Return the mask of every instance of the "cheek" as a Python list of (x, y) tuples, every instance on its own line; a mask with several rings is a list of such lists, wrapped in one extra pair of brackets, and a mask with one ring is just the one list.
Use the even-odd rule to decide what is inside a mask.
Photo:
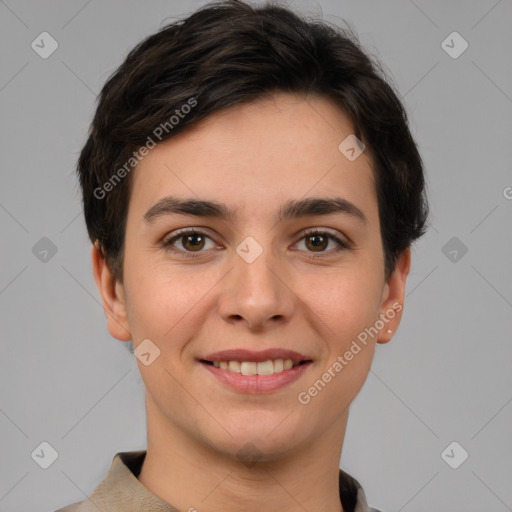
[(301, 277), (300, 293), (301, 298), (322, 322), (325, 326), (327, 335), (325, 339), (329, 339), (332, 346), (342, 345), (348, 340), (356, 335), (378, 319), (382, 293), (382, 285), (380, 273), (376, 272), (371, 268), (362, 266), (358, 270), (351, 265), (344, 268), (340, 267), (328, 273), (324, 272)]
[(184, 343), (193, 334), (192, 329), (198, 328), (208, 306), (208, 292), (212, 290), (221, 276), (216, 272), (202, 272), (200, 276), (194, 268), (188, 273), (184, 271), (162, 265), (154, 264), (133, 258), (132, 262), (127, 261), (126, 269), (127, 313), (134, 340), (134, 346), (145, 338), (152, 339), (163, 350), (167, 353), (181, 349), (180, 340)]
[(316, 280), (316, 293), (311, 296), (307, 306), (313, 311), (325, 352), (321, 362), (317, 367), (297, 398), (299, 403), (308, 407), (311, 414), (329, 422), (335, 421), (339, 414), (343, 413), (360, 391), (368, 375), (374, 355), (376, 337), (368, 334), (368, 328), (373, 325), (378, 318), (380, 301), (379, 289), (374, 280), (347, 271), (343, 279), (339, 277), (324, 280), (323, 292), (319, 293), (321, 281)]

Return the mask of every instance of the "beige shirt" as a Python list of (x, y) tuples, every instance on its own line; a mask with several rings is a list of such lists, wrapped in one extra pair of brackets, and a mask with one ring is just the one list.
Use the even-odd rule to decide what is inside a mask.
[[(143, 511), (154, 512), (180, 512), (162, 500), (146, 488), (137, 478), (140, 472), (146, 455), (146, 451), (133, 451), (131, 452), (120, 452), (115, 455), (110, 468), (104, 480), (98, 485), (87, 499), (72, 504), (58, 510), (55, 512), (139, 512)], [(340, 469), (339, 476), (340, 499), (345, 512), (379, 512), (378, 510), (368, 507), (363, 489), (357, 481), (347, 473)], [(190, 511), (195, 511), (191, 506)]]

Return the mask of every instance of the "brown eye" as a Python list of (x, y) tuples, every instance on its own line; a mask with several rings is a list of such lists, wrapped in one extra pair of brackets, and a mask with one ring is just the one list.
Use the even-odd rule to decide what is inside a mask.
[[(310, 253), (318, 253), (316, 254), (312, 254), (312, 257), (328, 257), (336, 254), (344, 250), (347, 250), (351, 248), (350, 244), (342, 240), (331, 233), (318, 230), (313, 230), (303, 234), (304, 235), (298, 243), (304, 243), (306, 252)], [(334, 248), (327, 250), (331, 242), (334, 242)]]
[[(178, 233), (173, 236), (163, 240), (161, 244), (164, 249), (180, 255), (191, 257), (197, 257), (205, 255), (208, 249), (214, 248), (215, 244), (211, 238), (211, 237), (202, 232), (193, 230), (185, 230)], [(211, 246), (207, 246), (208, 241), (210, 241)]]
[(191, 251), (200, 250), (204, 247), (205, 243), (205, 237), (200, 234), (188, 234), (190, 235), (181, 236), (182, 244), (183, 248)]
[(314, 234), (306, 236), (306, 245), (310, 248), (316, 253), (317, 250), (322, 251), (327, 247), (329, 239), (322, 234)]

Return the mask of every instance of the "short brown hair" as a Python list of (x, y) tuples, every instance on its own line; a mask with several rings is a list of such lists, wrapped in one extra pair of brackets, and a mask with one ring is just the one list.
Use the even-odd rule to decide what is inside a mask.
[[(405, 109), (378, 63), (365, 53), (352, 32), (318, 20), (310, 21), (281, 6), (270, 4), (254, 7), (242, 1), (229, 0), (207, 4), (185, 19), (167, 25), (138, 44), (109, 78), (102, 89), (87, 141), (80, 154), (77, 167), (83, 198), (84, 213), (89, 236), (93, 243), (97, 242), (117, 280), (123, 282), (123, 259), (126, 222), (130, 193), (131, 169), (136, 167), (138, 150), (146, 145), (157, 127), (165, 126), (158, 141), (166, 140), (215, 112), (252, 101), (277, 91), (321, 95), (334, 101), (351, 118), (355, 134), (365, 145), (372, 158), (376, 182), (386, 278), (392, 273), (398, 255), (424, 233), (428, 211), (422, 160), (409, 129)], [(186, 112), (176, 124), (171, 121), (181, 113)]]

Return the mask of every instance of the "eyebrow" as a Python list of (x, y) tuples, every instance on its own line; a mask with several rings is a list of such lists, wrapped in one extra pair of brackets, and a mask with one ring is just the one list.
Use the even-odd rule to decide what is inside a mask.
[[(233, 220), (237, 214), (225, 204), (213, 201), (190, 198), (182, 199), (171, 196), (166, 196), (150, 207), (144, 215), (144, 219), (150, 223), (162, 216), (173, 214), (192, 215), (192, 216), (218, 218), (224, 220)], [(368, 220), (363, 211), (346, 199), (337, 197), (333, 198), (310, 198), (298, 200), (289, 200), (279, 211), (279, 221), (311, 216), (326, 215), (341, 213), (359, 220), (366, 224)]]

